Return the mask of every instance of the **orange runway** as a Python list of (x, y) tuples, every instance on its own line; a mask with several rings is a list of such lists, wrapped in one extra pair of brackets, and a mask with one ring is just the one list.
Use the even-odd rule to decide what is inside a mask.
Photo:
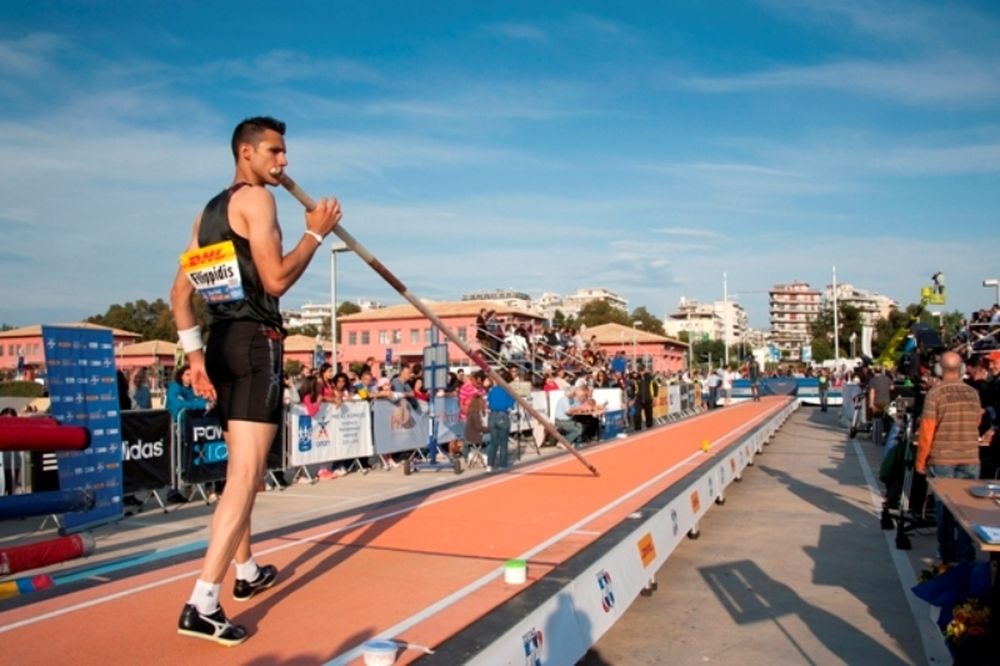
[[(505, 560), (528, 559), (528, 585), (549, 573), (677, 481), (786, 408), (787, 398), (765, 398), (761, 402), (740, 404), (591, 448), (583, 453), (601, 474), (595, 478), (573, 457), (565, 455), (494, 476), (487, 476), (303, 529), (292, 526), (285, 534), (254, 543), (257, 560), (280, 567), (278, 585), (243, 605), (231, 600), (232, 572), (223, 583), (223, 606), (233, 620), (248, 626), (253, 636), (243, 645), (231, 648), (176, 635), (176, 621), (201, 565), (198, 558), (0, 612), (0, 631), (5, 663), (22, 665), (72, 662), (82, 664), (161, 664), (278, 663), (316, 664), (357, 660), (362, 643), (378, 635), (434, 648), (527, 588), (507, 585), (502, 578)], [(400, 652), (397, 663), (407, 663), (423, 655), (411, 648)], [(709, 453), (701, 449), (705, 439), (712, 443)]]

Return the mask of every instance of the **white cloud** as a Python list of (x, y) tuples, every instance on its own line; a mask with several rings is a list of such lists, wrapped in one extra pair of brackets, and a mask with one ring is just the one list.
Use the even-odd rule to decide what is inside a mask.
[(527, 23), (515, 22), (502, 22), (489, 26), (490, 31), (500, 36), (514, 40), (536, 42), (545, 42), (548, 38), (548, 34), (542, 29), (536, 25)]
[(674, 226), (672, 227), (657, 228), (652, 230), (653, 232), (667, 235), (692, 237), (708, 239), (719, 239), (723, 237), (720, 233), (708, 229), (685, 227), (678, 227)]

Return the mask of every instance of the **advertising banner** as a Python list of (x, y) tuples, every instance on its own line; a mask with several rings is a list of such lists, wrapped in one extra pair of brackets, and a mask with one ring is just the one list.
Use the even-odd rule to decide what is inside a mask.
[(133, 493), (146, 490), (154, 490), (172, 486), (170, 449), (172, 424), (169, 412), (165, 410), (131, 410), (123, 412), (121, 417), (122, 431), (123, 488), (125, 493)]
[(110, 330), (42, 326), (52, 414), (63, 424), (87, 427), (91, 435), (90, 447), (82, 451), (58, 452), (59, 483), (62, 490), (88, 490), (95, 494), (95, 506), (92, 510), (63, 514), (63, 531), (70, 533), (122, 518), (122, 475), (121, 432), (113, 338)]
[[(176, 431), (176, 452), (182, 483), (203, 483), (225, 479), (228, 451), (220, 422), (216, 414), (212, 412), (206, 414), (204, 410), (181, 410)], [(279, 469), (283, 467), (283, 428), (279, 426), (267, 457), (267, 469)]]
[[(440, 444), (462, 439), (464, 435), (464, 423), (460, 418), (459, 402), (457, 397), (437, 397), (434, 404), (435, 410), (435, 417), (438, 421), (437, 428), (437, 439)], [(513, 415), (511, 421), (515, 421)]]
[(667, 397), (668, 395), (667, 413), (671, 415), (679, 413), (682, 409), (681, 400), (681, 387), (677, 384), (672, 384), (666, 387)]
[(331, 461), (370, 457), (374, 451), (371, 432), (371, 410), (368, 401), (346, 401), (339, 406), (328, 403), (321, 405), (315, 416), (311, 416), (300, 406), (293, 407), (289, 413), (291, 439), (289, 464), (294, 467)]
[(606, 411), (622, 410), (624, 406), (623, 390), (617, 388), (593, 389), (593, 397), (596, 403), (603, 406)]
[(423, 448), (427, 446), (429, 429), (429, 418), (427, 414), (410, 406), (406, 399), (401, 399), (395, 402), (383, 399), (377, 399), (372, 403), (373, 415), (374, 449), (380, 455)]
[[(530, 414), (519, 405), (516, 405), (510, 416), (510, 433), (533, 432), (537, 429), (544, 431), (544, 428), (540, 425), (535, 423)], [(533, 391), (524, 397), (527, 401), (535, 410), (544, 415), (548, 413), (548, 403), (546, 391)]]
[(601, 432), (602, 438), (606, 440), (615, 438), (620, 434), (626, 432), (626, 420), (624, 408), (605, 412), (603, 426)]

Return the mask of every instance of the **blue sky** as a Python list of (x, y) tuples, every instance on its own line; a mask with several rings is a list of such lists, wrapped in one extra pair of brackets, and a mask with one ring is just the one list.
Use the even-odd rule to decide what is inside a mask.
[[(512, 287), (536, 295), (604, 285), (661, 317), (683, 296), (705, 300), (722, 298), (722, 273), (757, 327), (767, 327), (766, 289), (796, 279), (825, 286), (835, 264), (839, 279), (910, 303), (935, 270), (947, 273), (951, 309), (968, 311), (994, 302), (981, 280), (1000, 276), (1000, 12), (992, 2), (949, 3), (777, 0), (750, 2), (411, 3), (407, 2), (87, 2), (5, 3), (0, 10), (0, 268), (0, 323), (55, 323), (104, 312), (111, 303), (165, 297), (196, 212), (233, 177), (228, 141), (234, 123), (249, 115), (270, 114), (288, 121), (289, 173), (315, 196), (333, 194), (341, 199), (345, 226), (421, 298), (454, 299), (466, 292)], [(337, 298), (401, 301), (360, 259), (340, 255)], [(329, 300), (329, 260), (324, 252), (281, 303), (285, 307)], [(302, 210), (285, 192), (276, 193), (287, 240), (297, 242)]]

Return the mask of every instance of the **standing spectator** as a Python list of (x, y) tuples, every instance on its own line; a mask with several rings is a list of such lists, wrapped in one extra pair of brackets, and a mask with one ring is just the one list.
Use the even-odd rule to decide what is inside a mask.
[(708, 398), (708, 409), (713, 410), (717, 408), (719, 388), (721, 383), (721, 378), (717, 372), (709, 368), (709, 373), (706, 381), (709, 395)]
[(413, 377), (413, 371), (410, 365), (406, 364), (400, 368), (400, 372), (391, 379), (390, 386), (392, 391), (396, 394), (397, 398), (401, 397), (405, 398), (412, 409), (419, 409), (419, 404), (415, 396), (413, 388), (409, 382)]
[[(501, 385), (494, 385), (487, 394), (487, 403), (489, 408), (488, 427), (490, 435), (490, 441), (487, 448), (487, 471), (491, 471), (495, 468), (504, 469), (508, 464), (508, 443), (510, 431), (510, 412), (515, 406), (515, 399)], [(506, 369), (502, 369), (499, 373), (502, 379), (506, 382), (511, 382), (511, 376)]]
[(205, 398), (196, 395), (192, 386), (192, 380), (190, 366), (185, 363), (177, 368), (174, 379), (168, 387), (166, 396), (165, 407), (171, 415), (171, 419), (175, 422), (179, 419), (180, 412), (185, 409), (206, 409), (208, 402)]
[(485, 455), (480, 451), (473, 451), (471, 447), (481, 448), (487, 431), (484, 416), (486, 409), (486, 404), (482, 395), (474, 394), (469, 402), (464, 427), (462, 453), (467, 466), (473, 453), (482, 457), (484, 467), (488, 464)]
[(724, 402), (724, 406), (731, 406), (732, 387), (735, 374), (732, 368), (724, 367), (720, 369), (721, 383), (721, 389), (723, 393)]
[[(991, 437), (983, 437), (984, 446), (980, 449), (980, 459), (981, 463), (980, 478), (992, 480), (996, 480), (1000, 474), (1000, 349), (989, 353), (983, 363), (986, 367), (980, 371), (979, 391), (981, 403), (985, 410), (989, 428), (988, 433), (992, 433)], [(989, 372), (983, 372), (987, 367)]]
[(659, 385), (652, 373), (645, 369), (644, 365), (641, 361), (636, 364), (637, 370), (637, 376), (633, 383), (632, 394), (635, 404), (635, 411), (633, 419), (633, 427), (636, 432), (641, 431), (643, 418), (647, 429), (653, 427), (653, 399), (658, 396)]
[(481, 308), (476, 318), (476, 339), (481, 348), (490, 346), (488, 344), (489, 335), (487, 327), (487, 312), (486, 308)]
[(886, 429), (886, 409), (890, 401), (893, 381), (887, 370), (878, 364), (875, 375), (868, 381), (867, 394), (867, 402), (872, 423), (872, 439), (874, 444), (883, 445), (883, 434)]
[(703, 386), (701, 374), (699, 369), (695, 368), (692, 375), (692, 384), (690, 389), (693, 395), (692, 405), (695, 411), (699, 412), (704, 409), (702, 392)]
[(486, 392), (483, 386), (484, 374), (478, 370), (466, 376), (465, 380), (458, 392), (459, 403), (460, 419), (464, 421), (466, 418), (471, 400), (476, 394), (485, 397)]
[[(915, 471), (933, 478), (954, 478), (977, 479), (979, 475), (979, 447), (981, 443), (979, 428), (983, 411), (976, 391), (962, 381), (962, 361), (958, 354), (946, 351), (941, 357), (941, 382), (929, 390), (926, 396), (921, 416)], [(936, 506), (939, 555), (943, 563), (975, 560), (975, 550), (970, 538), (958, 524), (942, 502), (937, 502)]]
[(152, 400), (146, 368), (138, 368), (133, 376), (129, 392), (129, 396), (131, 400), (131, 409), (152, 409)]
[(624, 375), (627, 370), (628, 363), (624, 350), (619, 350), (615, 355), (611, 362), (611, 369), (615, 375), (616, 374)]
[(755, 356), (751, 356), (748, 365), (748, 376), (750, 383), (752, 401), (756, 402), (760, 400), (760, 395), (759, 386), (761, 374), (760, 366)]
[(819, 397), (822, 412), (828, 412), (827, 396), (829, 385), (829, 379), (828, 372), (825, 368), (821, 368), (817, 377)]

